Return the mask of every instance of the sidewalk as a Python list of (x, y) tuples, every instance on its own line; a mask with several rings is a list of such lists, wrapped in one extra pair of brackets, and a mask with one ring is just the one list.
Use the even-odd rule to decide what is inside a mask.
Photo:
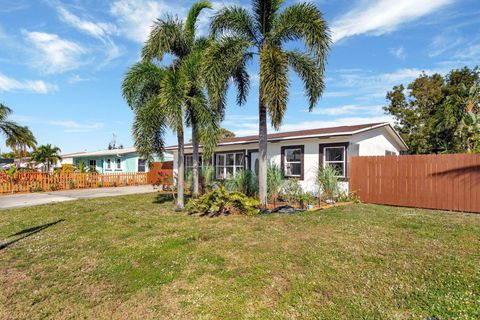
[(122, 187), (104, 188), (82, 189), (78, 189), (50, 192), (7, 195), (0, 196), (0, 210), (5, 209), (38, 205), (51, 203), (77, 200), (82, 199), (105, 197), (127, 195), (132, 194), (149, 193), (155, 191), (151, 185), (144, 185), (142, 186), (132, 186)]

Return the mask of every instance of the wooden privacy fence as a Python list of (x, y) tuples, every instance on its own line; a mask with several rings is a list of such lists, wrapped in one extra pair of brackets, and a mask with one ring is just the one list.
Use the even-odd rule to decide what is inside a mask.
[(169, 187), (173, 185), (173, 161), (166, 162), (156, 162), (152, 163), (147, 176), (147, 180), (149, 184), (166, 187)]
[(110, 187), (121, 186), (144, 185), (148, 183), (147, 178), (147, 173), (117, 173), (107, 174), (85, 173), (68, 173), (64, 172), (58, 173), (19, 172), (18, 172), (13, 177), (9, 177), (6, 173), (0, 173), (0, 193), (24, 192), (47, 191), (51, 191), (84, 188)]
[(474, 212), (480, 212), (480, 154), (446, 154), (444, 155), (419, 155), (372, 157), (352, 157), (350, 165), (350, 191), (356, 193), (361, 201), (371, 203), (424, 208)]

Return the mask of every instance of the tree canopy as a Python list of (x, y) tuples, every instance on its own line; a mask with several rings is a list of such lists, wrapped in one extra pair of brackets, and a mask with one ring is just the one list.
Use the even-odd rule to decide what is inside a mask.
[(406, 87), (398, 85), (388, 92), (386, 97), (390, 104), (384, 107), (385, 112), (395, 118), (395, 127), (409, 147), (409, 152), (415, 154), (467, 152), (469, 148), (478, 150), (480, 145), (472, 146), (469, 142), (476, 133), (480, 137), (480, 131), (473, 126), (477, 123), (470, 114), (470, 119), (465, 118), (468, 112), (472, 112), (478, 116), (479, 112), (478, 104), (480, 91), (476, 89), (480, 86), (480, 71), (478, 67), (472, 68), (466, 67), (450, 71), (447, 75), (443, 76), (437, 73), (432, 75), (422, 74)]

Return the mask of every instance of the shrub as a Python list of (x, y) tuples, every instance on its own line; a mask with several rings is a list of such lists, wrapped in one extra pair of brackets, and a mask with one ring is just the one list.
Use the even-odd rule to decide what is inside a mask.
[(198, 214), (201, 216), (210, 216), (210, 217), (223, 215), (238, 214), (250, 216), (258, 215), (259, 211), (259, 206), (260, 204), (256, 199), (250, 198), (239, 192), (230, 192), (226, 190), (224, 186), (219, 186), (219, 187), (203, 195), (197, 199), (192, 199), (187, 203), (186, 210), (191, 214)]
[(301, 208), (304, 209), (306, 206), (311, 205), (315, 202), (316, 198), (316, 197), (313, 193), (309, 192), (304, 192), (306, 193), (301, 193), (299, 196), (299, 200)]
[(253, 196), (257, 193), (258, 185), (256, 177), (251, 170), (242, 170), (235, 173), (234, 177), (225, 181), (225, 186), (229, 192), (230, 191), (240, 192), (248, 196)]
[(300, 197), (303, 193), (303, 190), (298, 179), (288, 179), (282, 184), (281, 191), (281, 197), (286, 201), (291, 204), (293, 202), (300, 202)]
[(206, 166), (201, 169), (201, 175), (203, 179), (202, 181), (203, 183), (203, 190), (207, 191), (212, 189), (214, 185), (215, 174), (215, 170), (213, 166), (209, 165)]
[(279, 166), (275, 164), (271, 163), (270, 162), (267, 168), (267, 193), (270, 199), (268, 200), (272, 201), (274, 206), (276, 205), (276, 201), (278, 198), (283, 181), (283, 173)]
[(319, 194), (325, 196), (329, 200), (333, 201), (335, 196), (337, 196), (339, 191), (338, 177), (338, 173), (336, 169), (331, 166), (326, 166), (326, 167), (318, 169), (316, 177), (316, 181), (318, 186), (320, 190)]

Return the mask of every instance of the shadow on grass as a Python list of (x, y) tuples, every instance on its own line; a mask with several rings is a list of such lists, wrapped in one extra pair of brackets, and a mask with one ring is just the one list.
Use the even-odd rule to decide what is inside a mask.
[(172, 194), (157, 194), (157, 195), (153, 201), (154, 204), (162, 204), (164, 203), (173, 201), (174, 199)]
[(9, 236), (9, 238), (21, 235), (24, 235), (16, 239), (2, 243), (0, 243), (0, 250), (2, 250), (15, 243), (30, 236), (39, 232), (47, 228), (57, 224), (61, 222), (65, 221), (65, 219), (61, 219), (56, 221), (49, 223), (33, 227), (25, 229)]

